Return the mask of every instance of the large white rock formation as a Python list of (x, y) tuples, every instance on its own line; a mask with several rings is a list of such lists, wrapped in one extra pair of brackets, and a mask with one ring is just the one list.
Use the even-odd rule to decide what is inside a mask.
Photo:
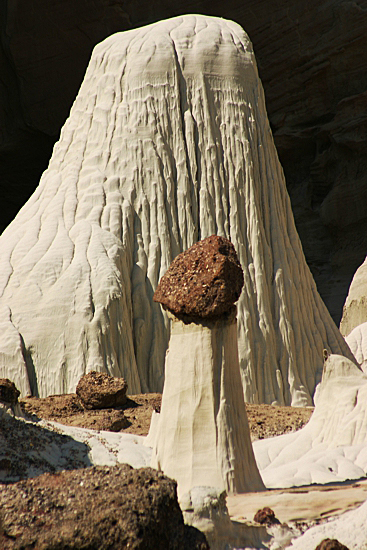
[(323, 348), (352, 357), (320, 298), (302, 253), (282, 173), (267, 120), (264, 98), (250, 41), (242, 29), (233, 22), (202, 16), (184, 16), (112, 36), (95, 48), (85, 78), (38, 189), (0, 238), (0, 376), (10, 377), (24, 394), (44, 395), (74, 391), (80, 376), (92, 369), (127, 378), (130, 393), (162, 390), (164, 359), (169, 337), (169, 324), (159, 305), (152, 302), (153, 291), (174, 257), (200, 239), (215, 233), (226, 237), (233, 242), (244, 270), (245, 287), (238, 305), (238, 328), (241, 375), (246, 401), (301, 405), (311, 403), (314, 389), (321, 376)]
[(264, 486), (254, 458), (240, 376), (237, 343), (237, 326), (235, 312), (214, 321), (193, 322), (186, 324), (174, 317), (165, 367), (165, 379), (161, 410), (158, 421), (153, 422), (153, 432), (148, 439), (153, 448), (151, 466), (162, 471), (178, 482), (178, 494), (183, 495), (196, 486), (214, 487), (234, 493), (263, 490)]

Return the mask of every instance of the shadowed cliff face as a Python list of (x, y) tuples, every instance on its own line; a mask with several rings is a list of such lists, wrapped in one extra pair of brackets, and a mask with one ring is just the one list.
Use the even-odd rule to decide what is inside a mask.
[(367, 248), (367, 181), (366, 160), (367, 118), (365, 111), (367, 83), (366, 58), (364, 51), (367, 35), (367, 7), (364, 2), (341, 0), (289, 4), (286, 0), (268, 1), (177, 1), (173, 4), (164, 0), (136, 5), (132, 2), (102, 0), (58, 3), (38, 0), (31, 5), (25, 0), (21, 0), (15, 5), (8, 0), (0, 8), (1, 41), (0, 50), (0, 194), (2, 206), (0, 228), (6, 227), (37, 186), (41, 173), (46, 169), (52, 148), (80, 86), (93, 46), (113, 33), (184, 13), (201, 13), (233, 19), (245, 29), (252, 40), (266, 97), (268, 113), (280, 159), (284, 169), (297, 226), (307, 259), (321, 294), (334, 318), (338, 323), (350, 281), (356, 269), (363, 261)]

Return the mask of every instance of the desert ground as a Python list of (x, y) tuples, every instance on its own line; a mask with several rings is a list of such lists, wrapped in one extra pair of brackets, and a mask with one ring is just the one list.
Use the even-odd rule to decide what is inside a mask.
[[(94, 429), (128, 433), (139, 435), (148, 435), (151, 417), (153, 409), (159, 411), (161, 400), (161, 394), (157, 393), (129, 395), (125, 405), (114, 408), (95, 410), (88, 410), (84, 408), (80, 400), (76, 394), (55, 395), (44, 398), (29, 397), (20, 400), (21, 407), (26, 414), (47, 420), (52, 420), (70, 426), (75, 426)], [(298, 408), (287, 406), (282, 407), (269, 405), (259, 405), (247, 404), (246, 406), (252, 440), (262, 439), (294, 431), (303, 427), (309, 420), (313, 411), (312, 407)]]

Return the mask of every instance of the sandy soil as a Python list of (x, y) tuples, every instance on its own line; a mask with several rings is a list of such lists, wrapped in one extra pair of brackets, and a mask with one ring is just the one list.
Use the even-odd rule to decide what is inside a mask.
[[(88, 410), (84, 408), (82, 403), (76, 394), (71, 394), (52, 396), (45, 398), (25, 398), (19, 401), (24, 412), (42, 419), (51, 420), (67, 425), (95, 429), (144, 435), (148, 433), (151, 417), (153, 410), (160, 411), (161, 393), (130, 395), (125, 405), (120, 407), (96, 410)], [(297, 430), (304, 426), (312, 415), (313, 407), (303, 408), (283, 407), (268, 405), (254, 405), (246, 404), (252, 440), (262, 439)]]

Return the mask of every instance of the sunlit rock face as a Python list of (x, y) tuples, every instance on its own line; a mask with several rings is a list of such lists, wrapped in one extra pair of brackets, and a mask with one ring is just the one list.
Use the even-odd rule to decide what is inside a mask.
[(280, 488), (316, 484), (336, 483), (348, 480), (358, 479), (365, 476), (367, 465), (366, 445), (367, 431), (366, 397), (367, 393), (367, 376), (360, 368), (343, 356), (331, 354), (325, 361), (322, 381), (318, 387), (315, 409), (309, 422), (301, 430), (276, 437), (256, 441), (253, 446), (257, 465), (267, 488)]
[(358, 364), (363, 372), (367, 373), (367, 321), (355, 327), (348, 335), (347, 335), (345, 339), (356, 359)]
[(235, 307), (231, 313), (223, 315), (214, 321), (206, 320), (185, 323), (172, 315), (172, 331), (165, 363), (165, 380), (160, 413), (152, 423), (149, 435), (152, 447), (151, 465), (177, 481), (179, 498), (196, 486), (214, 487), (233, 493), (259, 491), (265, 488), (255, 461), (241, 383), (238, 358)]
[(348, 336), (357, 326), (364, 324), (367, 320), (367, 256), (365, 260), (362, 264), (356, 271), (350, 286), (347, 298), (344, 305), (343, 314), (340, 325), (340, 329), (343, 335)]
[(340, 322), (341, 312), (353, 274), (364, 258), (367, 250), (367, 212), (364, 206), (367, 200), (367, 137), (365, 119), (367, 79), (367, 57), (364, 52), (367, 36), (367, 11), (361, 3), (348, 0), (320, 0), (304, 8), (302, 1), (279, 0), (275, 6), (273, 0), (226, 0), (202, 0), (188, 4), (185, 0), (170, 2), (163, 0), (118, 3), (102, 0), (76, 3), (72, 0), (39, 0), (31, 3), (4, 0), (1, 18), (3, 31), (0, 40), (0, 114), (1, 194), (0, 232), (9, 224), (37, 186), (82, 81), (93, 47), (106, 37), (118, 32), (186, 13), (188, 9), (237, 21), (251, 37), (265, 91), (267, 110), (279, 156), (285, 172), (297, 227), (307, 259), (319, 291), (336, 323)]
[(156, 286), (175, 256), (199, 240), (214, 234), (231, 239), (244, 271), (244, 289), (238, 304), (238, 333), (241, 376), (246, 401), (301, 405), (311, 403), (315, 386), (321, 377), (323, 348), (352, 357), (321, 300), (304, 259), (294, 223), (282, 173), (271, 135), (251, 44), (245, 32), (236, 23), (206, 16), (184, 16), (112, 36), (95, 48), (84, 81), (38, 188), (0, 239), (0, 297), (2, 331), (0, 337), (0, 376), (11, 378), (23, 393), (42, 395), (74, 391), (81, 374), (94, 370), (126, 378), (130, 393), (163, 390), (164, 359), (169, 337), (169, 323), (160, 306), (151, 300)]

